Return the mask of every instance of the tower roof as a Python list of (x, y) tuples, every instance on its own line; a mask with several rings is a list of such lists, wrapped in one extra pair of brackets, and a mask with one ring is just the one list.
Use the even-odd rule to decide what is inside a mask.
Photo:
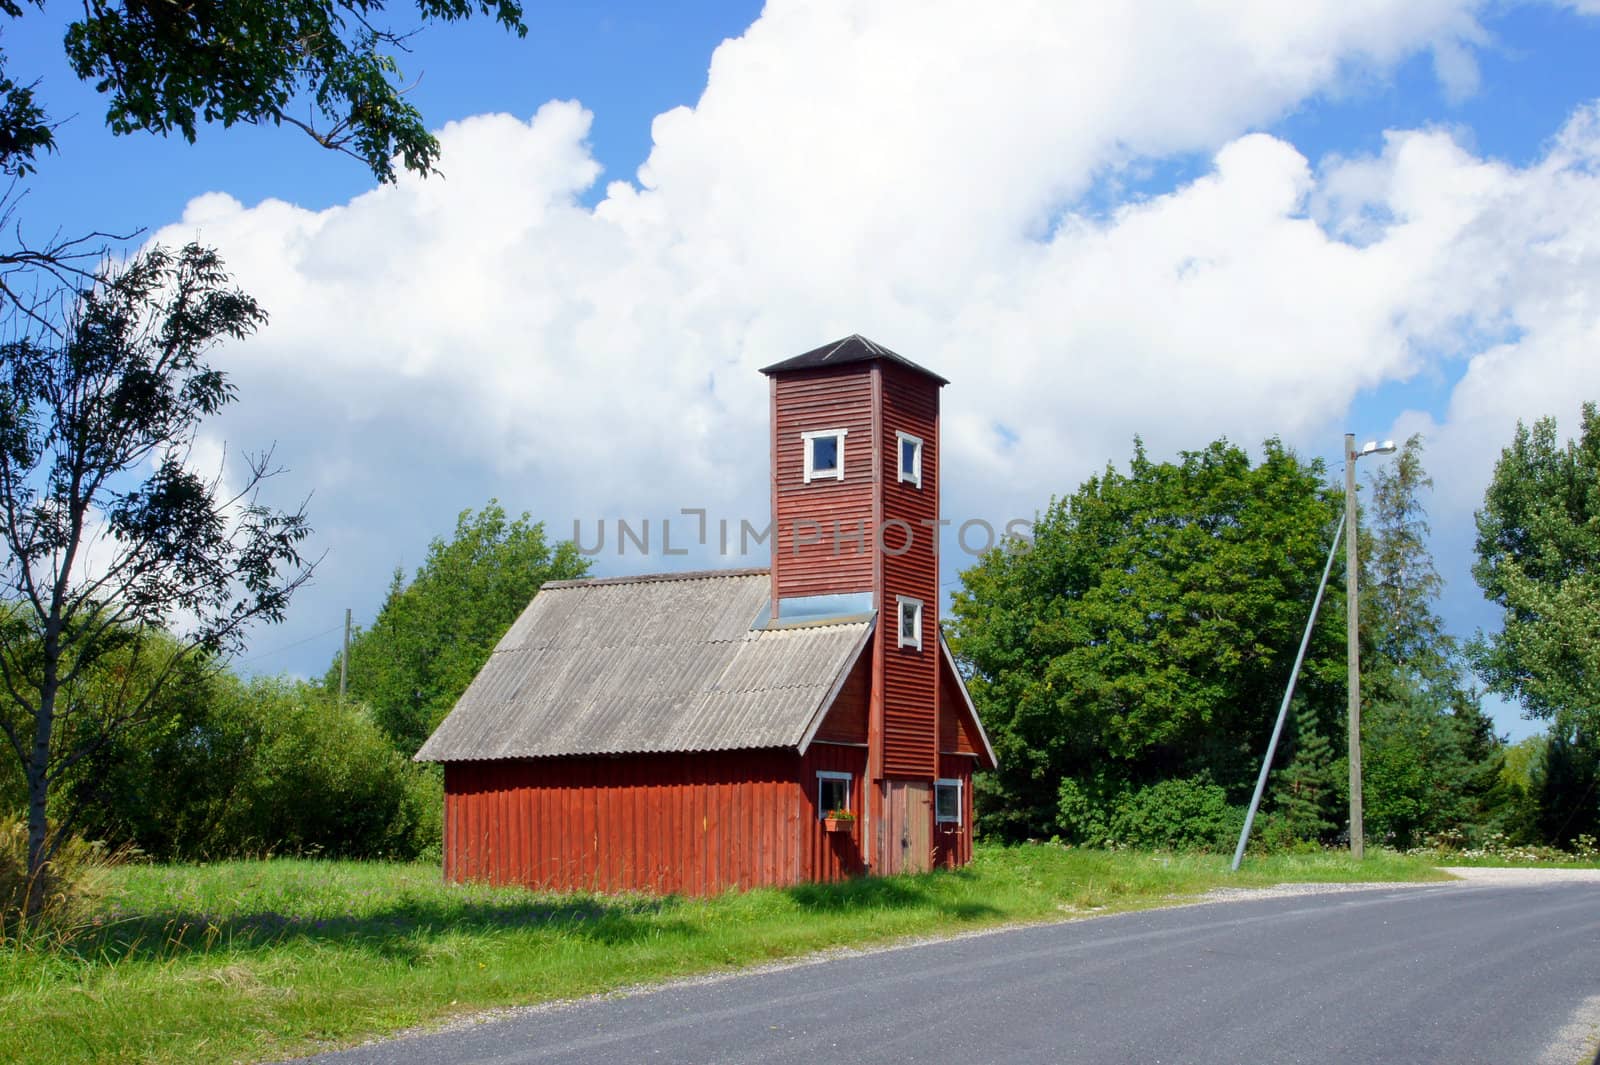
[(853, 334), (799, 355), (762, 368), (760, 372), (770, 375), (794, 371), (839, 366), (854, 363), (881, 360), (897, 363), (933, 379), (941, 385), (948, 384), (946, 379), (879, 344), (858, 334)]

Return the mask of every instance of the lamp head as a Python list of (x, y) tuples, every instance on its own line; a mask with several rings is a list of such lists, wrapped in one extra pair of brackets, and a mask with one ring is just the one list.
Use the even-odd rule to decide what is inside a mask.
[(1397, 448), (1393, 440), (1385, 440), (1381, 445), (1375, 440), (1366, 442), (1357, 455), (1363, 456), (1373, 454), (1386, 454), (1395, 452)]

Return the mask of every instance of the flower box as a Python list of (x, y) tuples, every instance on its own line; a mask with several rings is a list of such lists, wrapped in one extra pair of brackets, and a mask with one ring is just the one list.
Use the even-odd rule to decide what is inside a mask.
[(853, 832), (856, 822), (855, 817), (838, 817), (830, 816), (823, 819), (823, 825), (826, 832), (833, 833), (846, 833)]

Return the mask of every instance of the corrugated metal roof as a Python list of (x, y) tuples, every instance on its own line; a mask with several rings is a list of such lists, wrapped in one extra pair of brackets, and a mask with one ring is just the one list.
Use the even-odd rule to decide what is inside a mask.
[(770, 374), (876, 360), (880, 359), (895, 362), (926, 375), (944, 385), (948, 380), (889, 349), (857, 333), (763, 368), (760, 372)]
[(810, 626), (753, 631), (751, 627), (771, 593), (768, 572), (744, 570), (547, 583), (515, 622), (461, 699), (416, 756), (424, 762), (610, 754), (799, 747), (841, 678), (855, 662), (871, 630), (871, 620), (860, 618)]

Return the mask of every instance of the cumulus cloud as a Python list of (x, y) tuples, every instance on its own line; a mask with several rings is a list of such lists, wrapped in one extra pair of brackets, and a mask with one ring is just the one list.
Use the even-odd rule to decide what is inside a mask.
[[(980, 13), (969, 4), (774, 0), (745, 35), (716, 49), (701, 100), (656, 119), (653, 150), (633, 181), (613, 181), (592, 209), (580, 201), (600, 173), (585, 144), (592, 116), (577, 102), (547, 102), (529, 119), (485, 114), (443, 128), (445, 180), (403, 180), (319, 213), (272, 201), (248, 207), (221, 193), (201, 197), (157, 239), (210, 241), (274, 317), (266, 331), (227, 357), (245, 398), (225, 425), (240, 444), (278, 437), (333, 553), (302, 611), (374, 603), (389, 565), (416, 558), (453, 511), (496, 494), (570, 532), (570, 518), (671, 515), (684, 505), (761, 519), (766, 509), (766, 389), (755, 368), (851, 331), (871, 335), (945, 375), (946, 504), (955, 517), (1024, 514), (1144, 436), (1158, 452), (1227, 435), (1249, 442), (1276, 433), (1316, 454), (1363, 392), (1423, 373), (1465, 373), (1444, 423), (1432, 426), (1442, 507), (1457, 521), (1470, 509), (1508, 424), (1600, 391), (1586, 348), (1594, 333), (1597, 117), (1581, 110), (1537, 163), (1522, 170), (1477, 157), (1439, 130), (1394, 131), (1374, 158), (1316, 159), (1259, 129), (1309, 100), (1382, 77), (1407, 56), (1429, 52), (1450, 93), (1473, 91), (1473, 50), (1487, 40), (1470, 4), (1442, 1), (1207, 5), (1200, 10), (1039, 3)], [(1198, 153), (1213, 160), (1203, 174), (1168, 193), (1089, 212), (1083, 196), (1130, 166)], [(608, 570), (662, 564), (610, 559)]]

